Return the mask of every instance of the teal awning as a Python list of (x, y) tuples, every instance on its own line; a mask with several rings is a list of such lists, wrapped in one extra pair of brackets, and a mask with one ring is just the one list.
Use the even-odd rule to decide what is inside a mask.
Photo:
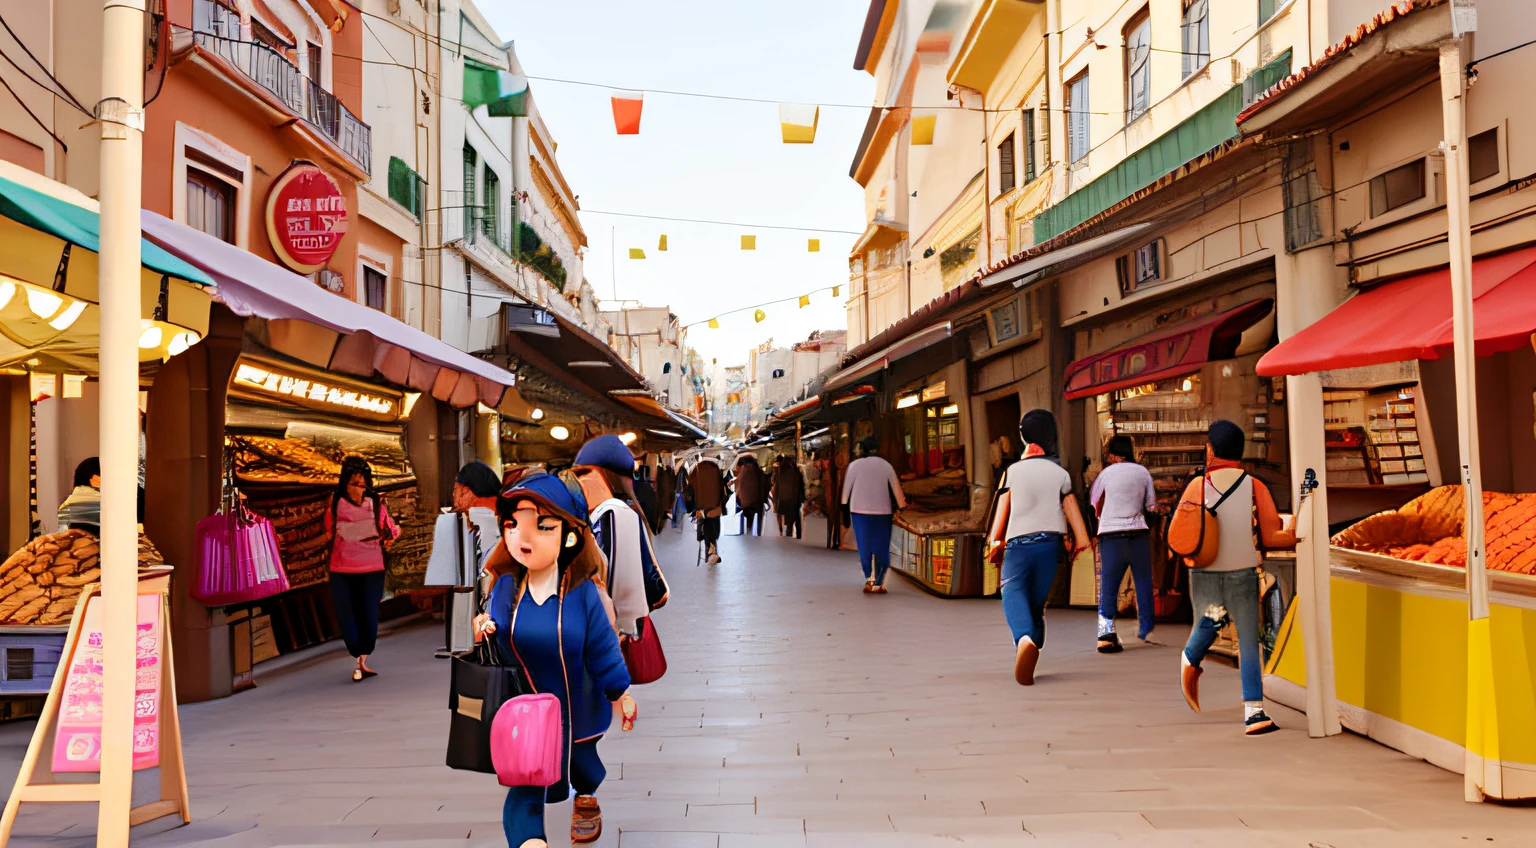
[(463, 103), (471, 110), (481, 105), (487, 105), (489, 115), (495, 117), (524, 117), (528, 115), (528, 99), (529, 85), (526, 77), (465, 59)]
[(1033, 241), (1038, 244), (1061, 234), (1107, 210), (1180, 167), (1238, 136), (1236, 117), (1247, 104), (1290, 74), (1292, 52), (1287, 50), (1278, 57), (1256, 70), (1241, 85), (1235, 85), (1198, 112), (1124, 159), (1112, 169), (1066, 197), (1063, 201), (1041, 212), (1033, 221)]

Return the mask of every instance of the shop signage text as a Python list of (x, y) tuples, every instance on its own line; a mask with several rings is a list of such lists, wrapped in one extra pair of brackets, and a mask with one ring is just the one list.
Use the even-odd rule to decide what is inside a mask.
[(277, 257), (288, 267), (303, 274), (312, 274), (324, 267), (335, 252), (348, 228), (348, 215), (345, 198), (336, 182), (323, 170), (313, 164), (299, 163), (283, 173), (274, 183), (269, 194), (266, 212), (268, 234)]
[(234, 381), (235, 386), (257, 390), (263, 393), (323, 407), (367, 412), (375, 415), (394, 417), (398, 403), (393, 399), (349, 388), (344, 388), (301, 376), (281, 373), (261, 366), (241, 363), (237, 368)]

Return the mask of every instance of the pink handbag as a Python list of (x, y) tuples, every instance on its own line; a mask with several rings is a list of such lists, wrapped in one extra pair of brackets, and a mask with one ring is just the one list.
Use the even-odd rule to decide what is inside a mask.
[(563, 733), (561, 704), (556, 696), (546, 693), (519, 696), (506, 702), (495, 715), (492, 725), (490, 739), (492, 761), (501, 785), (548, 787), (561, 781)]
[(195, 531), (200, 558), (196, 584), (189, 593), (205, 606), (220, 606), (257, 600), (287, 591), (289, 584), (281, 562), (275, 531), (268, 520), (248, 511), (236, 496), (232, 509), (217, 513), (198, 522)]

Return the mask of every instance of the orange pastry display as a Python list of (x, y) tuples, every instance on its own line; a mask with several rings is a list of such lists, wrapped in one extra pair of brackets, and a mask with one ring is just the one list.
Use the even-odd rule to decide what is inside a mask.
[[(1334, 536), (1332, 542), (1342, 547), (1386, 555), (1399, 559), (1459, 567), (1466, 566), (1466, 548), (1462, 530), (1465, 514), (1462, 486), (1444, 486), (1428, 492), (1397, 510), (1371, 516)], [(1489, 568), (1512, 573), (1536, 574), (1536, 494), (1515, 494), (1484, 492), (1485, 543)]]

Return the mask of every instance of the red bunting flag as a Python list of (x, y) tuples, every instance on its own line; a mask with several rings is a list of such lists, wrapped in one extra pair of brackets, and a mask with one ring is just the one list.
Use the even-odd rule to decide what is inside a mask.
[(643, 92), (637, 91), (613, 91), (611, 97), (612, 108), (617, 135), (634, 135), (639, 133), (643, 102)]

